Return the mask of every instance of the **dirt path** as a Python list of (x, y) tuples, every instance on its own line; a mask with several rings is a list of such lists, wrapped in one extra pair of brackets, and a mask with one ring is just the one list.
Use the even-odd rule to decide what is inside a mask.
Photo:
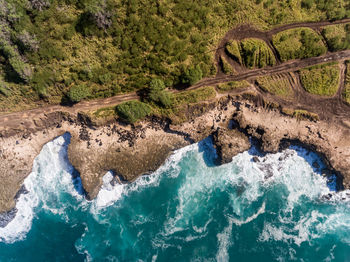
[[(282, 63), (278, 62), (276, 66), (259, 69), (250, 70), (246, 69), (236, 70), (239, 75), (225, 75), (219, 72), (215, 77), (204, 79), (186, 90), (193, 90), (201, 87), (214, 85), (231, 81), (247, 80), (252, 81), (261, 76), (277, 74), (288, 74), (291, 82), (293, 82), (295, 96), (293, 102), (294, 106), (318, 113), (323, 119), (329, 119), (333, 117), (341, 119), (349, 117), (350, 111), (350, 107), (341, 101), (341, 94), (344, 87), (345, 69), (344, 60), (350, 59), (350, 50), (328, 53), (322, 56), (299, 60), (294, 60)], [(114, 106), (122, 102), (140, 98), (135, 92), (108, 98), (86, 101), (81, 102), (71, 107), (56, 105), (19, 112), (2, 115), (0, 115), (0, 132), (6, 130), (17, 129), (23, 127), (30, 127), (35, 119), (44, 119), (46, 114), (60, 111), (75, 114), (81, 111), (88, 111), (110, 106)], [(328, 98), (324, 97), (313, 96), (305, 91), (301, 86), (300, 80), (294, 72), (305, 67), (325, 63), (328, 62), (341, 62), (340, 85), (336, 96)], [(243, 25), (230, 31), (222, 38), (215, 54), (215, 59), (218, 67), (221, 55), (225, 58), (230, 58), (224, 53), (224, 48), (227, 42), (232, 39), (241, 39), (249, 37), (260, 38), (270, 45), (271, 43), (273, 34), (289, 29), (301, 27), (307, 27), (319, 30), (323, 26), (338, 24), (350, 23), (350, 19), (338, 20), (340, 21), (330, 22), (298, 23), (280, 26), (272, 29), (270, 31), (262, 32), (248, 25)], [(292, 101), (284, 101), (270, 94), (263, 93), (260, 89), (256, 88), (260, 94), (278, 102), (282, 104), (290, 104)], [(278, 60), (275, 49), (274, 52)]]

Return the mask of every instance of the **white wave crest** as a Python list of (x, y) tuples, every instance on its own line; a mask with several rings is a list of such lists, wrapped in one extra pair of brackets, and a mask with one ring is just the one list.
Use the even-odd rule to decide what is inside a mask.
[(33, 169), (30, 175), (25, 179), (23, 184), (29, 193), (20, 195), (16, 204), (16, 207), (18, 211), (14, 219), (5, 227), (0, 229), (0, 241), (10, 243), (24, 239), (31, 228), (33, 220), (35, 216), (35, 210), (39, 205), (42, 209), (54, 214), (58, 214), (63, 218), (67, 220), (69, 219), (65, 211), (65, 206), (61, 204), (62, 195), (62, 191), (82, 201), (83, 198), (75, 188), (72, 182), (72, 174), (73, 169), (67, 159), (67, 147), (69, 136), (70, 135), (66, 134), (46, 144), (36, 158), (33, 165)]

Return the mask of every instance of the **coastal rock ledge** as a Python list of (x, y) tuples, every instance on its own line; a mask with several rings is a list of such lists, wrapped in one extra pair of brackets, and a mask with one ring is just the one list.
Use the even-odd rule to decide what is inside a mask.
[[(68, 156), (71, 163), (80, 174), (87, 198), (92, 199), (96, 197), (102, 184), (102, 178), (106, 172), (110, 171), (127, 181), (131, 182), (141, 175), (151, 173), (162, 165), (171, 152), (175, 150), (213, 135), (213, 142), (218, 154), (220, 165), (231, 161), (233, 156), (248, 149), (250, 145), (248, 137), (255, 138), (259, 143), (262, 151), (271, 152), (277, 152), (291, 143), (300, 143), (319, 153), (324, 159), (329, 168), (337, 171), (339, 185), (339, 189), (350, 187), (350, 128), (348, 124), (342, 121), (328, 121), (320, 120), (316, 122), (305, 120), (298, 120), (282, 114), (279, 109), (267, 110), (239, 97), (224, 96), (219, 99), (202, 103), (200, 114), (189, 116), (184, 123), (173, 125), (167, 120), (150, 118), (134, 126), (123, 125), (116, 120), (108, 123), (96, 124), (80, 114), (76, 116), (61, 112), (47, 113), (44, 118), (27, 120), (26, 124), (18, 128), (13, 128), (0, 125), (0, 213), (8, 212), (15, 207), (16, 195), (20, 189), (26, 176), (31, 172), (33, 162), (44, 144), (67, 132), (71, 133), (71, 142), (68, 149)], [(230, 129), (232, 122), (235, 129)], [(192, 112), (189, 105), (188, 110)]]

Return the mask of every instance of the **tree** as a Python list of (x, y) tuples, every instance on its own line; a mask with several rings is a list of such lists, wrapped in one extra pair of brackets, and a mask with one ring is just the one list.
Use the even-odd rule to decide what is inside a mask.
[(196, 83), (200, 80), (202, 79), (203, 75), (202, 71), (199, 65), (198, 65), (194, 67), (192, 66), (186, 69), (183, 73), (181, 78), (181, 82), (184, 84), (187, 84), (192, 85)]
[(71, 101), (75, 103), (79, 102), (83, 99), (89, 96), (90, 95), (90, 91), (88, 87), (85, 85), (76, 85), (72, 87), (71, 87), (68, 93), (68, 96)]
[(171, 106), (172, 102), (172, 100), (170, 94), (165, 89), (166, 87), (162, 79), (153, 79), (150, 83), (149, 91), (148, 96), (149, 100), (150, 100), (163, 107), (167, 108)]

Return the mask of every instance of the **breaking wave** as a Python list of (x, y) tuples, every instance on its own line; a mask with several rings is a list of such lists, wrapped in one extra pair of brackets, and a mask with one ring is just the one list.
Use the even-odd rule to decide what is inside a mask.
[[(34, 164), (33, 170), (24, 183), (28, 193), (20, 196), (17, 202), (17, 216), (5, 227), (0, 229), (0, 261), (7, 260), (26, 261), (20, 255), (41, 243), (49, 250), (61, 250), (59, 254), (53, 253), (54, 260), (97, 261), (101, 260), (114, 261), (168, 261), (170, 257), (175, 261), (248, 261), (252, 260), (271, 261), (299, 260), (310, 261), (348, 261), (350, 257), (349, 247), (350, 243), (350, 191), (336, 192), (336, 175), (325, 175), (325, 166), (317, 155), (305, 149), (294, 146), (276, 154), (258, 154), (255, 148), (234, 157), (231, 163), (220, 166), (215, 165), (216, 154), (210, 138), (199, 143), (175, 151), (159, 170), (150, 175), (144, 176), (129, 184), (116, 184), (113, 174), (109, 172), (103, 177), (103, 184), (97, 198), (92, 201), (85, 200), (80, 180), (67, 160), (67, 147), (70, 137), (66, 134), (45, 145)], [(45, 257), (45, 250), (38, 250), (33, 256), (34, 261)]]

